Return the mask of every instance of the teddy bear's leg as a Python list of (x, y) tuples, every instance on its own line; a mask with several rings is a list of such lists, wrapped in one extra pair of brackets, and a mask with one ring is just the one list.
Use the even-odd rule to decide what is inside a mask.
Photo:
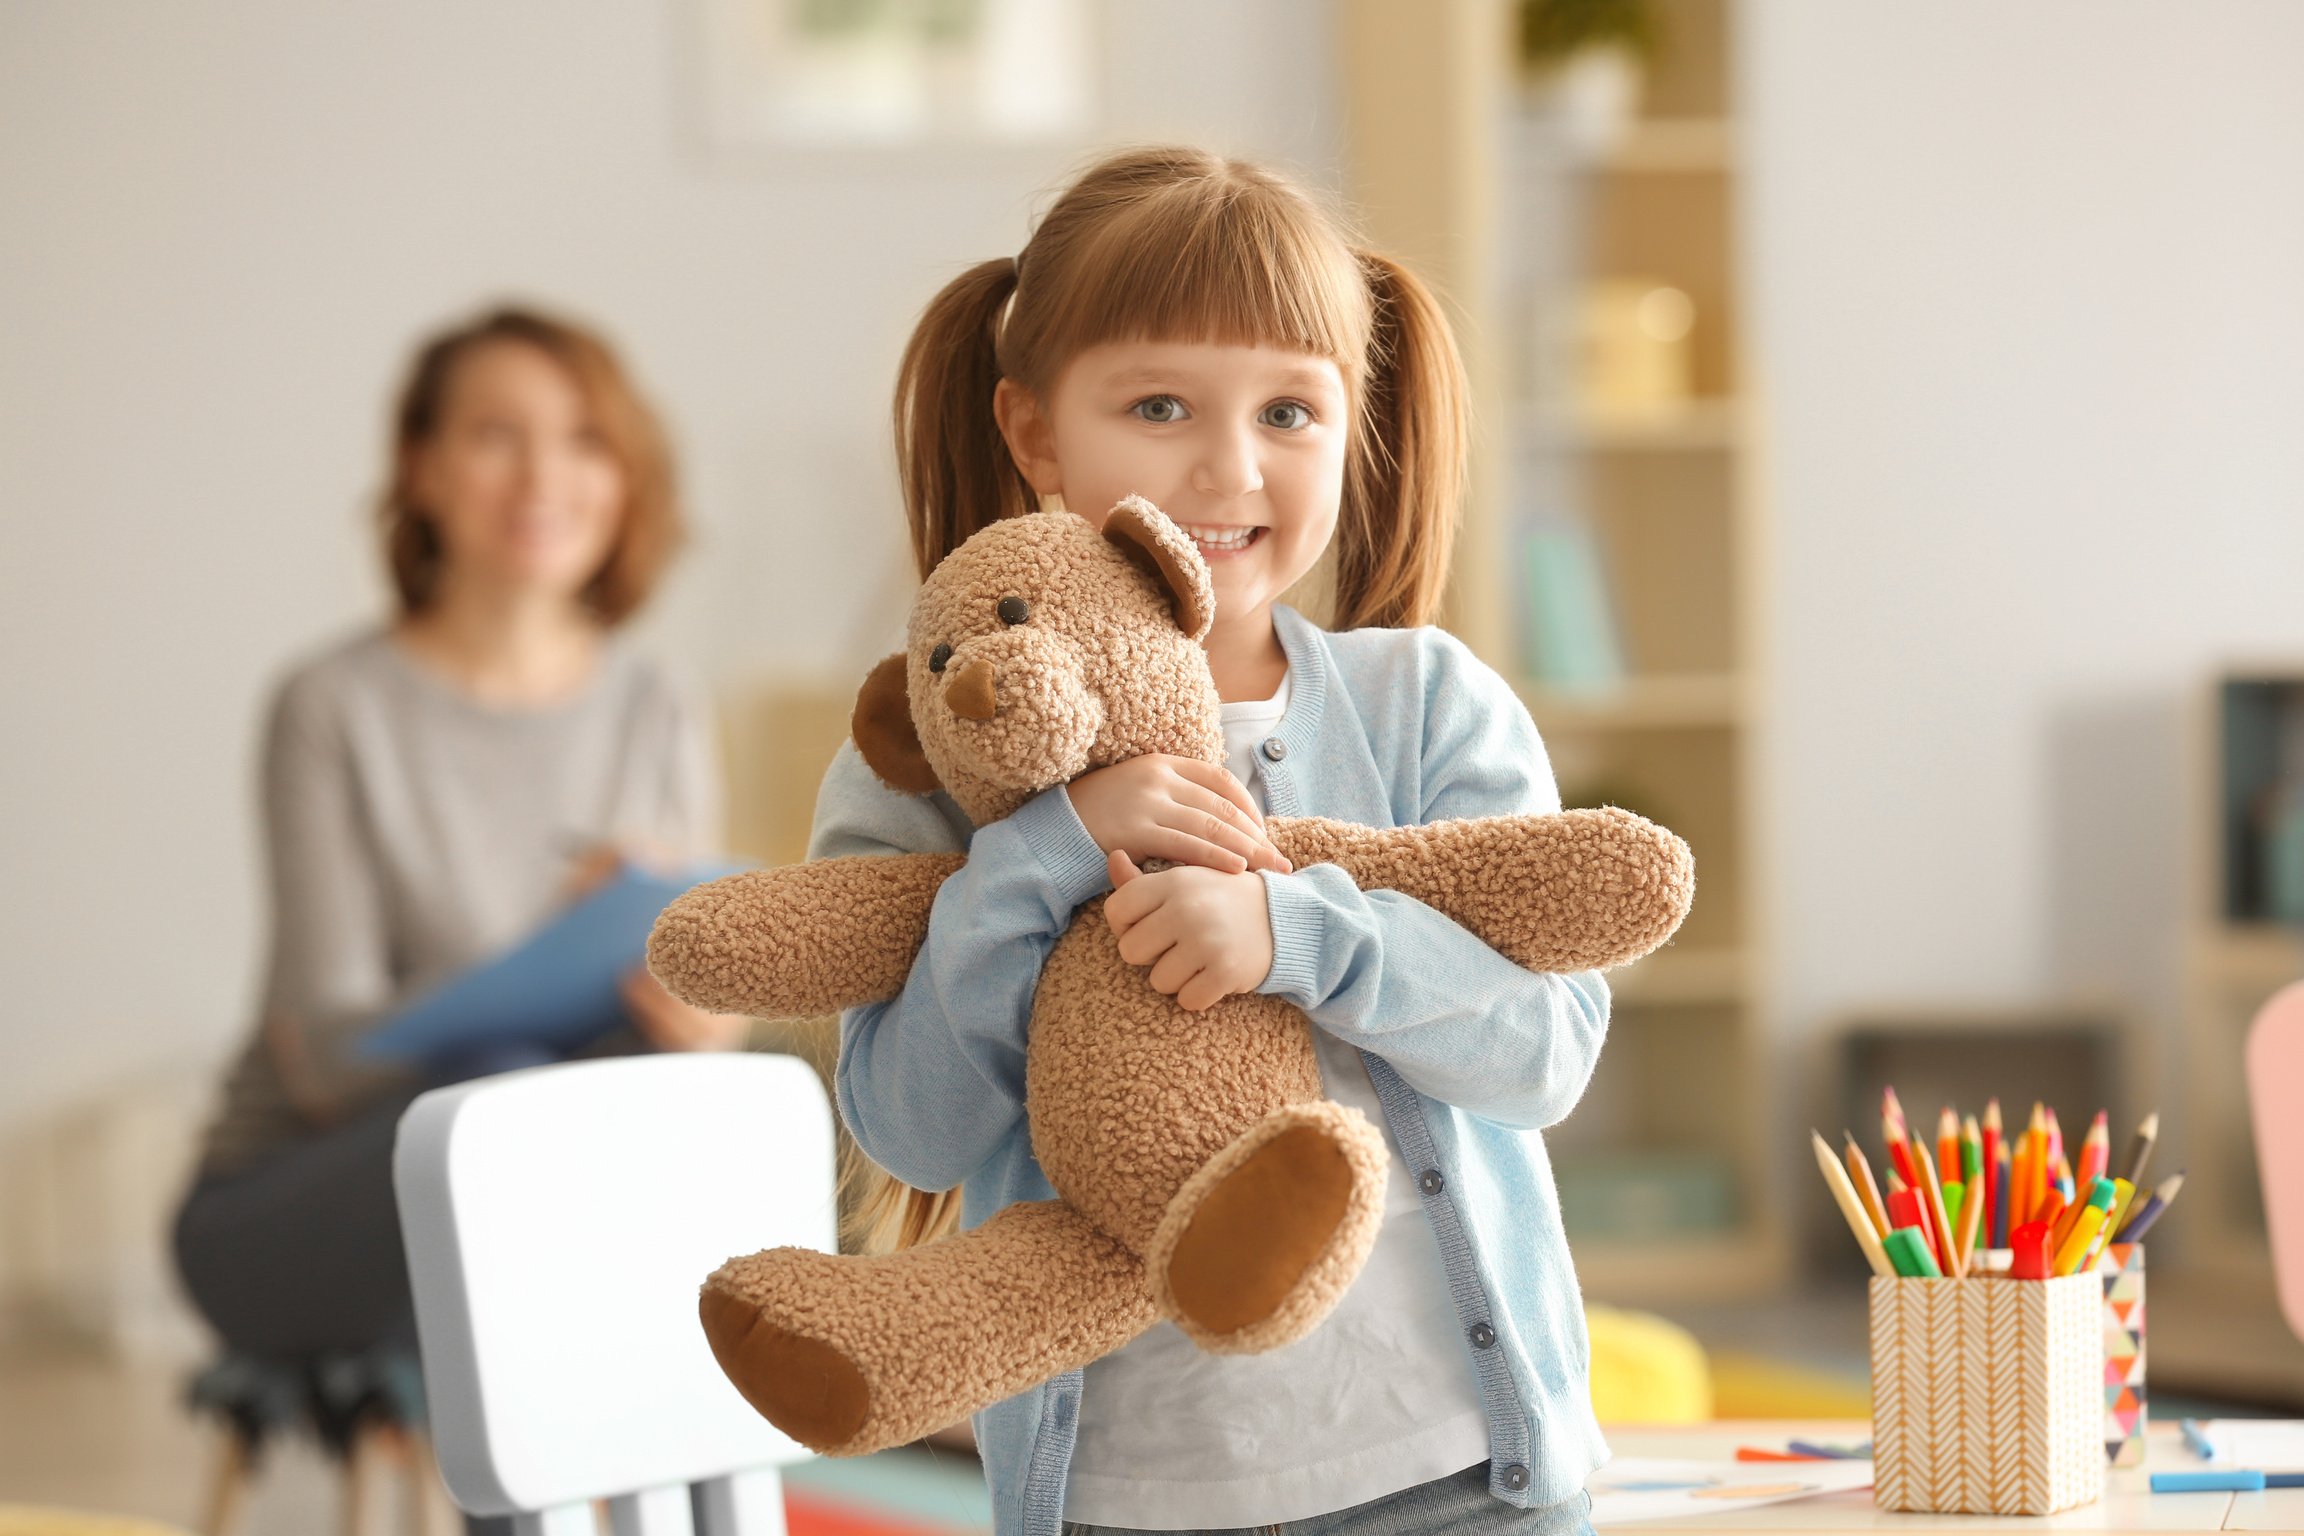
[(699, 1302), (703, 1326), (717, 1361), (745, 1399), (789, 1437), (825, 1455), (854, 1456), (905, 1443), (1119, 1347), (1158, 1320), (1140, 1259), (1060, 1201), (1013, 1205), (975, 1229), (888, 1256), (841, 1256), (785, 1247), (729, 1261), (705, 1281)]
[(1170, 1203), (1145, 1256), (1159, 1310), (1206, 1351), (1257, 1354), (1305, 1336), (1327, 1315), (1366, 1261), (1380, 1225), (1388, 1153), (1381, 1133), (1359, 1110), (1326, 1100), (1291, 1104), (1266, 1116), (1191, 1176)]

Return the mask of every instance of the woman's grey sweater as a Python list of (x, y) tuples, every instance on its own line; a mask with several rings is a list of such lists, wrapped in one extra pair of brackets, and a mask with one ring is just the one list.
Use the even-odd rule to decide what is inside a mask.
[(273, 699), (263, 745), (262, 802), (271, 941), (258, 1023), (230, 1075), (204, 1151), (204, 1173), (244, 1168), (290, 1140), (413, 1082), (407, 1073), (363, 1061), (350, 1050), (361, 1035), (423, 990), (518, 941), (562, 904), (572, 863), (587, 847), (609, 841), (692, 857), (712, 850), (719, 832), (719, 779), (704, 723), (656, 666), (611, 641), (582, 693), (554, 707), (528, 711), (486, 707), (429, 671), (380, 630), (332, 647), (288, 676)]

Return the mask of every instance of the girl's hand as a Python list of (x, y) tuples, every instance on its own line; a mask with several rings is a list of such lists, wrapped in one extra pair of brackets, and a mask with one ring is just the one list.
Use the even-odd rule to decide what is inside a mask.
[(681, 1001), (666, 990), (644, 967), (635, 967), (624, 975), (618, 988), (638, 1034), (659, 1051), (725, 1051), (740, 1048), (749, 1034), (750, 1019), (740, 1014), (712, 1014)]
[(1181, 866), (1149, 874), (1141, 873), (1124, 852), (1113, 851), (1108, 861), (1115, 890), (1104, 909), (1122, 958), (1132, 964), (1151, 966), (1150, 984), (1189, 1011), (1201, 1011), (1228, 996), (1253, 991), (1269, 975), (1274, 959), (1274, 946), (1263, 880), (1249, 872), (1221, 873), (1205, 868)]
[(1222, 767), (1177, 756), (1150, 753), (1083, 775), (1066, 787), (1073, 809), (1101, 849), (1137, 860), (1160, 859), (1232, 874), (1260, 868), (1290, 873), (1292, 865), (1271, 845), (1249, 792)]

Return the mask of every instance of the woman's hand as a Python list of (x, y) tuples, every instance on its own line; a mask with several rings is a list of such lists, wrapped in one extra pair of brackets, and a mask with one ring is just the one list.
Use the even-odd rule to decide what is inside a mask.
[(725, 1051), (740, 1048), (749, 1034), (750, 1021), (745, 1015), (709, 1013), (677, 999), (643, 967), (635, 967), (622, 977), (619, 990), (636, 1030), (651, 1046), (661, 1051)]
[(1272, 846), (1249, 792), (1223, 767), (1169, 754), (1146, 754), (1081, 776), (1066, 788), (1074, 810), (1100, 849), (1136, 860), (1158, 859), (1230, 873), (1261, 869), (1289, 872), (1293, 866)]
[(1124, 961), (1151, 966), (1150, 984), (1189, 1011), (1203, 1010), (1228, 996), (1253, 991), (1269, 975), (1274, 959), (1274, 944), (1263, 881), (1252, 872), (1222, 873), (1206, 868), (1180, 866), (1148, 874), (1139, 871), (1125, 853), (1114, 851), (1108, 859), (1115, 890), (1103, 909)]

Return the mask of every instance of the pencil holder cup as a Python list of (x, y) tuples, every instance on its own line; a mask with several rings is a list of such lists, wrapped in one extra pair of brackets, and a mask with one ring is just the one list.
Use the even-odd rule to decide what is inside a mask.
[(2107, 1464), (2103, 1446), (2104, 1310), (2101, 1278), (2093, 1273), (2048, 1280), (1875, 1278), (1869, 1283), (1876, 1504), (1888, 1510), (1947, 1513), (2049, 1514), (2093, 1501), (2103, 1492)]
[(2105, 1414), (2104, 1435), (2109, 1466), (2139, 1466), (2145, 1461), (2148, 1406), (2146, 1351), (2145, 1255), (2141, 1243), (2109, 1244), (2099, 1278), (2103, 1287), (2105, 1358), (2104, 1388)]

